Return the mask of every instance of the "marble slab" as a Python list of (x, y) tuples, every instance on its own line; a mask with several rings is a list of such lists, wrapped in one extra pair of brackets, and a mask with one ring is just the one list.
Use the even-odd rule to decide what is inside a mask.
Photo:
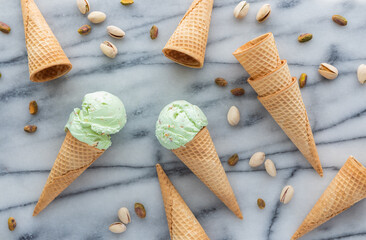
[[(340, 1), (292, 0), (248, 1), (251, 5), (248, 16), (242, 20), (235, 20), (232, 12), (238, 0), (217, 0), (214, 5), (204, 68), (200, 70), (185, 68), (170, 61), (163, 56), (162, 49), (190, 4), (190, 0), (136, 0), (132, 6), (122, 6), (118, 0), (90, 0), (91, 9), (107, 13), (107, 22), (93, 26), (91, 34), (81, 37), (76, 30), (89, 21), (77, 9), (75, 0), (52, 1), (35, 0), (73, 64), (73, 70), (63, 78), (45, 83), (33, 83), (29, 80), (20, 1), (0, 0), (0, 19), (13, 27), (10, 35), (0, 34), (0, 115), (2, 120), (0, 142), (0, 239), (42, 240), (57, 239), (110, 239), (157, 240), (170, 239), (155, 167), (155, 163), (161, 163), (168, 175), (212, 240), (281, 240), (290, 238), (350, 154), (354, 156), (366, 165), (366, 88), (357, 81), (356, 68), (366, 61), (365, 1), (358, 0)], [(274, 33), (281, 58), (287, 59), (292, 75), (298, 78), (302, 72), (308, 73), (308, 83), (302, 92), (324, 170), (324, 178), (319, 177), (258, 101), (255, 93), (246, 81), (248, 75), (231, 54), (238, 47), (255, 37), (270, 31)], [(72, 109), (79, 106), (84, 94), (99, 90), (107, 91), (121, 97), (127, 109), (128, 121), (124, 129), (112, 138), (113, 146), (36, 218), (32, 213), (65, 135), (63, 128)], [(185, 99), (201, 107), (209, 119), (208, 127), (244, 215), (244, 220), (238, 220), (172, 153), (160, 146), (154, 135), (155, 122), (162, 107), (176, 99)], [(306, 236), (303, 240), (357, 240), (366, 239), (366, 201), (362, 201)], [(147, 219), (139, 219), (132, 213), (132, 222), (122, 237), (108, 232), (108, 225), (117, 220), (116, 211), (124, 205), (132, 211), (134, 202), (142, 202), (147, 210)], [(278, 174), (276, 178), (270, 178), (262, 167), (254, 170), (248, 166), (249, 158), (255, 151), (264, 151), (277, 165)], [(333, 81), (324, 79), (316, 72), (320, 62), (327, 62), (336, 66), (341, 74)], [(100, 52), (99, 45), (104, 39), (112, 42), (120, 49), (116, 59), (108, 59)], [(233, 104), (241, 110), (241, 121), (237, 127), (231, 127), (226, 120), (227, 111)], [(260, 24), (255, 21), (256, 11), (267, 1), (272, 7), (272, 14), (266, 22)], [(294, 199), (286, 206), (279, 203), (280, 190), (289, 184), (295, 187)], [(111, 39), (106, 33), (106, 26), (114, 24), (125, 30), (127, 36), (122, 40)], [(343, 14), (350, 22), (346, 27), (341, 27), (330, 21), (333, 14)], [(307, 32), (313, 33), (314, 39), (304, 44), (297, 43), (297, 35)], [(35, 99), (39, 105), (39, 113), (32, 117), (28, 112), (28, 102)], [(234, 153), (238, 153), (241, 161), (234, 167), (229, 167), (226, 160)], [(14, 232), (8, 231), (6, 222), (11, 215), (19, 224)], [(229, 89), (243, 86), (247, 93), (241, 97), (232, 96)], [(219, 88), (214, 83), (215, 77), (223, 77), (229, 81), (229, 87)], [(150, 40), (149, 31), (153, 23), (159, 27), (159, 38)], [(38, 125), (36, 134), (27, 134), (22, 130), (26, 124)], [(256, 204), (257, 197), (266, 200), (266, 208), (260, 211)]]

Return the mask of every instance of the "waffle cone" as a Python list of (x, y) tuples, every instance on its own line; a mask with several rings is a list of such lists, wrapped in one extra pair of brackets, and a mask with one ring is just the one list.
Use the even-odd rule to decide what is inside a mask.
[(105, 150), (98, 149), (80, 141), (73, 137), (69, 131), (65, 138), (58, 155), (49, 175), (46, 183), (36, 206), (34, 210), (33, 216), (37, 215), (45, 208), (64, 190), (79, 176), (97, 159), (103, 154)]
[(352, 156), (350, 156), (344, 165), (329, 185), (325, 191), (312, 209), (296, 232), (292, 237), (292, 240), (296, 240), (319, 226), (327, 221), (351, 207), (353, 205), (366, 197), (366, 168)]
[(52, 80), (62, 76), (71, 70), (72, 66), (69, 60), (65, 54), (56, 38), (33, 0), (21, 0), (26, 45), (28, 54), (28, 61), (30, 77), (30, 80), (34, 82), (42, 82)]
[(274, 71), (281, 63), (277, 48), (275, 42), (274, 38), (272, 33), (267, 33), (248, 42), (236, 50), (233, 54), (239, 62), (254, 80), (259, 77), (267, 75), (269, 73)]
[(175, 188), (172, 184), (162, 168), (158, 163), (156, 167), (157, 172), (166, 213), (170, 236), (172, 240), (209, 240), (209, 238), (200, 224)]
[(205, 127), (185, 146), (172, 150), (175, 155), (209, 188), (238, 218), (243, 219), (242, 214), (233, 191), (229, 182), (227, 176), (218, 156), (216, 150), (209, 133), (208, 129)]
[(318, 173), (321, 176), (323, 176), (323, 172), (317, 151), (311, 128), (307, 114), (296, 78), (292, 78), (292, 82), (289, 86), (274, 94), (263, 97), (258, 97), (259, 100), (286, 134)]
[(254, 80), (251, 76), (248, 80), (248, 82), (260, 97), (263, 97), (276, 93), (290, 85), (292, 82), (292, 78), (286, 60), (282, 60), (280, 65), (277, 68), (277, 69), (270, 73), (262, 77), (255, 79)]
[(213, 4), (213, 0), (194, 0), (190, 7), (183, 17), (178, 26), (163, 49), (163, 52), (166, 57), (179, 64), (193, 68), (202, 68), (204, 63), (205, 53), (212, 12)]

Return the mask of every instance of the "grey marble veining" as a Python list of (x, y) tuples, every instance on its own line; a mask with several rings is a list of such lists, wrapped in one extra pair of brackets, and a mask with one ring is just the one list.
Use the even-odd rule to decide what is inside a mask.
[[(170, 239), (159, 186), (154, 165), (160, 162), (175, 186), (194, 213), (212, 240), (281, 240), (290, 238), (350, 154), (366, 165), (366, 103), (365, 99), (366, 87), (357, 82), (356, 69), (362, 63), (366, 63), (365, 1), (347, 1), (285, 0), (252, 1), (248, 16), (242, 20), (236, 20), (231, 12), (239, 0), (217, 0), (214, 5), (204, 68), (200, 70), (190, 69), (174, 64), (163, 56), (161, 50), (190, 4), (191, 0), (137, 0), (132, 6), (122, 6), (118, 0), (90, 0), (91, 9), (103, 11), (108, 15), (105, 23), (93, 26), (91, 34), (81, 37), (76, 30), (89, 20), (79, 13), (74, 0), (53, 1), (35, 0), (73, 65), (73, 70), (65, 77), (46, 83), (33, 83), (29, 80), (20, 1), (0, 0), (0, 19), (13, 27), (10, 35), (0, 34), (0, 110), (2, 122), (0, 140), (0, 239), (42, 240), (55, 239), (148, 239), (157, 240)], [(308, 83), (302, 92), (324, 170), (324, 178), (319, 177), (258, 101), (255, 93), (246, 82), (248, 75), (231, 54), (238, 47), (255, 37), (269, 31), (274, 33), (281, 58), (287, 59), (292, 75), (298, 77), (305, 71), (308, 75)], [(80, 106), (83, 95), (98, 90), (108, 91), (122, 98), (127, 110), (128, 121), (124, 129), (112, 138), (113, 146), (37, 217), (32, 217), (32, 213), (65, 135), (63, 128), (73, 107)], [(210, 131), (243, 213), (244, 221), (239, 220), (170, 152), (160, 146), (154, 135), (155, 122), (162, 107), (175, 99), (185, 99), (201, 107), (208, 117)], [(366, 201), (362, 201), (307, 235), (303, 239), (325, 240), (329, 239), (352, 240), (366, 239)], [(147, 218), (142, 220), (132, 214), (132, 221), (124, 235), (114, 235), (108, 231), (109, 224), (117, 220), (116, 210), (124, 205), (132, 211), (134, 202), (142, 202), (147, 210)], [(276, 164), (279, 173), (275, 179), (269, 177), (263, 168), (252, 170), (248, 164), (249, 157), (256, 151), (264, 151)], [(336, 80), (330, 81), (321, 78), (316, 71), (320, 62), (327, 62), (336, 66), (340, 73)], [(108, 59), (100, 52), (99, 45), (104, 40), (112, 41), (120, 50), (116, 59)], [(225, 115), (231, 105), (235, 105), (241, 110), (241, 121), (237, 127), (228, 126)], [(272, 14), (265, 23), (259, 24), (255, 21), (256, 12), (264, 2), (272, 5)], [(280, 190), (289, 183), (295, 187), (294, 199), (286, 206), (279, 203)], [(114, 24), (125, 30), (127, 36), (122, 40), (114, 40), (107, 36), (105, 27)], [(330, 21), (333, 14), (342, 14), (350, 21), (346, 27), (341, 27)], [(28, 115), (28, 102), (34, 99), (39, 103), (39, 113), (34, 116)], [(315, 38), (304, 45), (297, 42), (297, 35), (312, 32)], [(218, 76), (228, 79), (230, 85), (225, 88), (218, 88), (213, 81)], [(17, 220), (18, 226), (14, 232), (8, 231), (6, 221), (11, 215)], [(229, 89), (242, 86), (247, 92), (243, 97), (231, 96)], [(234, 153), (238, 153), (241, 161), (234, 167), (229, 167), (226, 160)], [(153, 41), (149, 38), (149, 29), (154, 23), (159, 27), (159, 37)], [(22, 131), (25, 124), (36, 124), (39, 130), (33, 135)], [(260, 197), (266, 201), (266, 209), (259, 210), (255, 201)]]

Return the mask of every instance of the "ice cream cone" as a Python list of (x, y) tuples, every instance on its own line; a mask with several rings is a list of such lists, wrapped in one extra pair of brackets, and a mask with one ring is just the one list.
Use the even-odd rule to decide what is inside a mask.
[(56, 160), (52, 168), (44, 188), (39, 199), (37, 204), (34, 210), (33, 216), (37, 215), (45, 208), (64, 190), (79, 176), (97, 159), (103, 154), (105, 150), (98, 149), (85, 143), (78, 140), (72, 136), (70, 132), (67, 133)]
[(294, 240), (298, 239), (307, 233), (313, 230), (322, 224), (346, 210), (358, 202), (366, 197), (366, 168), (351, 155), (327, 188), (305, 219), (301, 225), (292, 237), (291, 239)]
[(172, 184), (162, 168), (158, 163), (156, 167), (162, 195), (164, 203), (167, 220), (171, 239), (173, 240), (177, 239), (182, 240), (209, 240), (209, 238), (200, 224), (191, 211), (175, 188)]
[(177, 149), (172, 150), (175, 155), (207, 186), (238, 218), (243, 219), (242, 214), (233, 191), (227, 177), (224, 169), (217, 154), (216, 150), (209, 133), (208, 129), (205, 126), (189, 143)]
[(180, 22), (178, 26), (163, 49), (163, 52), (166, 57), (179, 64), (193, 68), (202, 68), (204, 63), (205, 53), (211, 18), (211, 14), (213, 5), (213, 0), (194, 0), (190, 7)]
[(254, 80), (251, 76), (248, 80), (248, 82), (260, 97), (264, 97), (275, 93), (280, 91), (288, 86), (292, 83), (292, 78), (286, 60), (282, 60), (281, 63), (276, 70), (262, 77), (255, 79)]
[(42, 82), (52, 80), (62, 76), (71, 70), (72, 66), (69, 60), (65, 54), (56, 38), (33, 0), (21, 0), (26, 44), (28, 55), (28, 61), (30, 77), (30, 80), (34, 82)]
[(267, 33), (248, 42), (236, 50), (233, 54), (239, 62), (249, 74), (253, 79), (266, 75), (275, 70), (281, 63), (277, 48), (275, 42), (274, 38), (272, 33)]
[(323, 172), (317, 151), (311, 128), (307, 114), (296, 78), (292, 78), (292, 82), (289, 86), (274, 94), (263, 97), (258, 97), (259, 100), (286, 134), (318, 173), (321, 176), (323, 176)]

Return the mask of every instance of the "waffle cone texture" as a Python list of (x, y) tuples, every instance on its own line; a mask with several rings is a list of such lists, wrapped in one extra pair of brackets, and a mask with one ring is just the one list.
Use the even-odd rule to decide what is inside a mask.
[(72, 67), (70, 62), (43, 16), (33, 0), (21, 0), (26, 46), (28, 54), (28, 61), (30, 77), (30, 80), (34, 82), (43, 82), (55, 79), (62, 76), (70, 71)]
[(98, 149), (85, 143), (78, 140), (72, 136), (70, 132), (67, 132), (67, 134), (62, 145), (55, 162), (52, 168), (40, 197), (35, 207), (34, 211), (33, 216), (37, 215), (45, 208), (64, 190), (78, 177), (97, 159), (103, 154), (105, 150)]
[(238, 218), (242, 219), (243, 217), (235, 196), (224, 169), (218, 156), (214, 145), (208, 130), (205, 126), (189, 143), (177, 149), (172, 150), (175, 155), (209, 188)]
[(301, 225), (292, 237), (291, 239), (294, 240), (298, 239), (307, 233), (313, 230), (322, 224), (351, 207), (356, 203), (366, 198), (366, 168), (351, 155), (327, 188), (305, 219)]
[(165, 173), (161, 166), (157, 163), (156, 167), (165, 209), (169, 230), (170, 236), (172, 240), (209, 240), (209, 238), (200, 224), (175, 188)]
[(204, 63), (205, 54), (210, 24), (213, 5), (213, 0), (194, 0), (190, 7), (183, 17), (175, 31), (170, 38), (163, 49), (163, 52), (166, 57), (177, 63), (187, 67), (196, 68), (202, 68)]

